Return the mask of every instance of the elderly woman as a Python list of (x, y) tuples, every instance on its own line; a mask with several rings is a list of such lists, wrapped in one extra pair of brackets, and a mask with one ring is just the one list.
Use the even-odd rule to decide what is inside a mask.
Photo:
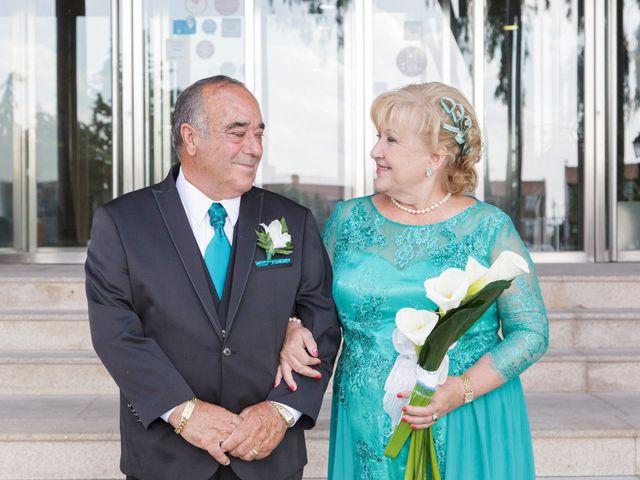
[[(382, 406), (385, 381), (398, 355), (391, 342), (396, 311), (404, 307), (435, 310), (436, 306), (425, 295), (423, 281), (451, 267), (464, 268), (469, 255), (487, 267), (502, 251), (511, 250), (529, 260), (530, 273), (520, 277), (450, 350), (449, 377), (437, 390), (429, 407), (408, 407), (404, 420), (417, 428), (433, 427), (439, 467), (443, 479), (506, 480), (535, 478), (533, 452), (527, 412), (519, 375), (543, 355), (548, 345), (548, 323), (533, 264), (510, 218), (497, 208), (468, 195), (476, 186), (475, 166), (481, 156), (481, 135), (473, 108), (459, 90), (437, 82), (410, 86), (378, 96), (371, 107), (371, 117), (379, 136), (370, 154), (376, 164), (375, 195), (338, 203), (322, 234), (334, 268), (333, 293), (343, 327), (344, 343), (334, 380), (329, 459), (329, 479), (403, 479), (408, 445), (395, 461), (382, 455), (394, 427)], [(301, 324), (292, 324), (281, 355), (283, 376), (292, 388), (291, 368), (306, 375), (318, 375), (308, 366), (313, 364), (314, 344), (307, 330)]]

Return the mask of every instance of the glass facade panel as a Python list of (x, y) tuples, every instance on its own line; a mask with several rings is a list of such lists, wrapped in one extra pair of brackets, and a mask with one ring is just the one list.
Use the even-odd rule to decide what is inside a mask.
[(25, 127), (19, 123), (15, 113), (16, 109), (18, 84), (20, 80), (18, 73), (20, 53), (21, 48), (18, 36), (19, 29), (18, 20), (19, 7), (12, 4), (0, 10), (0, 49), (3, 53), (0, 57), (0, 248), (10, 248), (14, 246), (14, 150), (19, 142), (14, 140)]
[[(119, 2), (122, 64), (122, 114), (112, 119), (112, 2), (101, 0), (28, 0), (0, 5), (0, 202), (0, 250), (37, 253), (40, 247), (85, 247), (94, 210), (113, 196), (113, 134), (124, 128), (120, 175), (125, 190), (160, 181), (176, 158), (170, 139), (170, 116), (176, 98), (184, 88), (200, 78), (222, 73), (248, 82), (261, 104), (267, 128), (264, 140), (265, 152), (257, 183), (311, 207), (321, 227), (338, 200), (368, 190), (368, 151), (374, 141), (364, 103), (382, 92), (411, 83), (441, 81), (458, 87), (478, 106), (483, 116), (486, 160), (482, 167), (484, 198), (509, 213), (528, 247), (535, 252), (585, 252), (580, 255), (552, 256), (565, 259), (591, 258), (584, 246), (595, 245), (597, 259), (607, 259), (601, 237), (585, 237), (585, 233), (607, 230), (601, 216), (615, 212), (616, 247), (624, 260), (637, 258), (640, 246), (640, 12), (637, 0), (614, 0), (606, 7), (583, 0), (487, 0), (479, 4), (470, 0), (254, 0), (151, 0)], [(591, 91), (585, 91), (585, 42), (615, 68), (604, 85), (597, 74), (590, 79)], [(585, 108), (594, 93), (615, 99), (617, 109), (604, 109), (605, 120)], [(597, 30), (604, 25), (615, 30), (617, 57), (609, 62), (608, 37)], [(616, 11), (616, 18), (601, 18), (585, 24), (585, 9)], [(603, 189), (614, 186), (615, 203), (604, 208), (596, 204)], [(474, 33), (472, 12), (483, 8), (484, 31)], [(483, 79), (473, 78), (473, 59), (482, 57)], [(595, 119), (594, 137), (585, 139), (585, 119)], [(617, 138), (608, 140), (600, 127), (615, 124)], [(607, 172), (589, 186), (585, 196), (585, 178), (593, 178), (596, 171)], [(474, 40), (483, 39), (484, 52), (473, 48)], [(484, 88), (482, 98), (473, 98), (474, 88)], [(616, 166), (614, 179), (604, 161)]]
[(472, 38), (471, 5), (468, 1), (374, 0), (373, 25), (373, 91), (374, 97), (383, 92), (412, 83), (439, 81), (450, 84), (461, 90), (471, 100), (473, 99), (472, 68), (472, 53), (471, 44)]
[(240, 0), (217, 0), (213, 1), (197, 0), (144, 0), (143, 37), (145, 96), (144, 102), (145, 114), (145, 184), (152, 184), (161, 181), (177, 158), (171, 147), (171, 113), (178, 95), (188, 86), (199, 79), (219, 74), (224, 74), (245, 82), (245, 37), (244, 2)]
[(352, 103), (347, 98), (348, 86), (345, 79), (345, 52), (353, 47), (349, 27), (349, 2), (312, 2), (297, 0), (263, 0), (258, 2), (257, 27), (260, 37), (258, 54), (261, 67), (258, 74), (261, 105), (267, 126), (264, 141), (265, 150), (261, 170), (263, 186), (295, 200), (311, 209), (320, 227), (324, 224), (337, 201), (351, 196), (352, 181), (350, 175), (353, 159), (346, 160), (346, 152), (352, 139), (349, 135)]
[(85, 246), (89, 237), (92, 215), (96, 208), (112, 198), (111, 103), (111, 19), (110, 4), (97, 0), (36, 2), (33, 37), (34, 41), (35, 69), (32, 79), (35, 97), (35, 152), (37, 191), (37, 246)]
[(33, 36), (35, 44), (36, 67), (34, 76), (36, 147), (35, 155), (37, 186), (37, 246), (85, 246), (88, 239), (93, 211), (112, 197), (111, 46), (111, 22), (110, 3), (99, 0), (36, 1)]
[(510, 215), (530, 251), (580, 251), (584, 249), (584, 133), (583, 59), (584, 55), (583, 0), (490, 0), (485, 3), (485, 114), (486, 168), (484, 172), (485, 199), (501, 208)]
[(618, 247), (619, 251), (640, 250), (640, 10), (637, 0), (619, 0), (624, 3), (617, 20), (618, 50), (617, 67), (618, 116), (617, 123), (618, 132), (617, 141), (617, 191)]
[[(97, 0), (30, 0), (13, 3), (8, 9), (3, 8), (0, 18), (3, 59), (0, 64), (0, 134), (2, 138), (0, 149), (0, 246), (12, 246), (21, 249), (33, 244), (39, 247), (86, 246), (93, 210), (112, 197), (111, 104), (111, 20), (110, 3)], [(18, 210), (11, 204), (15, 196), (9, 183), (13, 181), (13, 189), (20, 185), (29, 194), (19, 198), (20, 221), (29, 238), (21, 238), (22, 245), (13, 245), (13, 212)], [(31, 182), (31, 174), (35, 174), (35, 186)]]

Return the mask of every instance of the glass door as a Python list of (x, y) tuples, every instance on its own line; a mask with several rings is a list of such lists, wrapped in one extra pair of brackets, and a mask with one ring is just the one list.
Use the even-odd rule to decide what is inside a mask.
[(584, 15), (582, 0), (490, 0), (485, 3), (485, 93), (486, 167), (484, 171), (485, 199), (501, 208), (510, 215), (530, 252), (563, 252), (556, 257), (561, 260), (585, 258), (585, 211), (592, 211), (593, 205), (585, 205), (586, 172), (585, 168)]
[[(345, 163), (345, 149), (351, 104), (346, 103), (344, 53), (353, 40), (346, 24), (351, 10), (339, 2), (310, 2), (302, 0), (268, 0), (252, 2), (253, 10), (246, 13), (244, 2), (239, 0), (193, 0), (176, 2), (172, 0), (144, 0), (141, 12), (142, 35), (133, 40), (134, 64), (143, 64), (142, 79), (132, 79), (144, 84), (142, 126), (144, 141), (144, 175), (141, 183), (132, 185), (137, 188), (160, 181), (177, 159), (170, 140), (171, 114), (176, 98), (185, 87), (202, 78), (222, 73), (243, 81), (259, 100), (267, 127), (264, 139), (264, 154), (257, 180), (258, 184), (296, 200), (312, 209), (321, 227), (336, 202), (351, 195), (350, 163)], [(135, 41), (141, 41), (141, 58), (135, 59)], [(130, 144), (136, 141), (136, 121), (133, 130), (123, 134), (131, 137)]]
[(619, 0), (615, 25), (617, 55), (613, 64), (617, 65), (617, 79), (615, 100), (617, 104), (615, 110), (617, 117), (615, 121), (617, 132), (615, 142), (613, 163), (615, 163), (615, 206), (616, 228), (614, 237), (617, 256), (620, 260), (640, 261), (640, 8), (637, 0)]
[(26, 0), (22, 2), (4, 2), (0, 14), (0, 43), (3, 53), (0, 59), (0, 248), (32, 253), (57, 251), (62, 247), (87, 247), (93, 210), (112, 197), (112, 191), (111, 34), (111, 3), (98, 0)]
[(138, 19), (142, 25), (141, 29), (133, 28), (134, 45), (141, 43), (140, 58), (133, 57), (132, 68), (137, 64), (144, 66), (139, 70), (144, 78), (133, 78), (131, 82), (144, 84), (142, 124), (141, 129), (122, 133), (132, 135), (131, 143), (139, 141), (134, 135), (141, 131), (144, 138), (144, 175), (141, 183), (132, 186), (138, 188), (161, 181), (177, 158), (171, 147), (171, 113), (178, 95), (187, 87), (199, 79), (219, 74), (223, 74), (245, 82), (245, 48), (246, 38), (245, 9), (243, 0), (143, 0), (142, 5), (142, 18)]
[(310, 208), (321, 229), (339, 200), (352, 197), (352, 165), (360, 160), (349, 156), (352, 140), (353, 105), (349, 82), (352, 78), (349, 65), (344, 62), (350, 57), (354, 42), (351, 24), (353, 12), (350, 2), (336, 1), (312, 2), (300, 0), (261, 0), (256, 2), (256, 79), (256, 85), (267, 127), (264, 139), (264, 156), (259, 180), (265, 188), (282, 194)]
[(373, 0), (373, 98), (383, 92), (412, 83), (420, 83), (438, 81), (453, 85), (460, 90), (471, 100), (473, 99), (473, 54), (472, 50), (473, 32), (471, 2), (442, 0), (438, 1), (410, 0)]

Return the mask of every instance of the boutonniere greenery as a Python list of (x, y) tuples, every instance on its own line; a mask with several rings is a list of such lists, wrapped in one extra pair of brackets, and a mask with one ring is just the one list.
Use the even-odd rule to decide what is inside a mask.
[(281, 220), (274, 220), (268, 225), (261, 223), (260, 225), (265, 231), (256, 231), (257, 239), (257, 245), (266, 251), (266, 260), (270, 261), (273, 256), (277, 254), (288, 255), (292, 253), (291, 236), (288, 232), (288, 228), (284, 216)]

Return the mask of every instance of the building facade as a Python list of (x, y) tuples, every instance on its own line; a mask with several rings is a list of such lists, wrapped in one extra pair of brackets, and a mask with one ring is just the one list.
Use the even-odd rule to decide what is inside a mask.
[(376, 139), (367, 111), (372, 100), (381, 92), (410, 83), (441, 81), (457, 86), (472, 100), (478, 113), (485, 142), (477, 197), (498, 205), (509, 214), (538, 262), (640, 262), (640, 0), (142, 0), (27, 0), (0, 5), (0, 262), (66, 263), (83, 261), (94, 208), (117, 195), (161, 181), (176, 158), (170, 143), (170, 115), (179, 92), (199, 78), (222, 73), (243, 80), (259, 100), (267, 126), (264, 157), (256, 183), (296, 199), (311, 208), (322, 226), (338, 200), (373, 193), (374, 165), (368, 154)]

